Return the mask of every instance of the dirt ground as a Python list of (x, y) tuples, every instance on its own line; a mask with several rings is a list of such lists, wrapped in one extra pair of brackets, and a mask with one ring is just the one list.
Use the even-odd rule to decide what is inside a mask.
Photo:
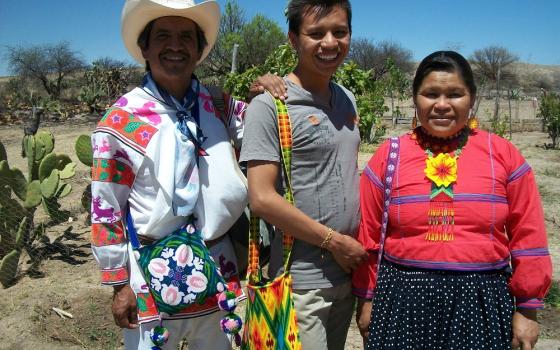
[[(71, 181), (73, 188), (70, 198), (63, 201), (63, 208), (72, 212), (72, 218), (66, 223), (50, 228), (47, 234), (51, 243), (58, 237), (58, 243), (46, 251), (39, 273), (26, 274), (26, 264), (20, 265), (21, 275), (16, 284), (8, 289), (0, 289), (0, 336), (0, 349), (122, 349), (120, 330), (114, 326), (109, 307), (111, 289), (100, 286), (98, 271), (89, 247), (89, 227), (84, 223), (86, 215), (80, 204), (80, 196), (89, 180), (89, 169), (80, 163), (74, 153), (74, 142), (79, 135), (91, 133), (95, 123), (94, 119), (82, 118), (71, 123), (50, 122), (41, 126), (55, 134), (55, 152), (66, 153), (78, 163), (77, 174)], [(545, 210), (550, 246), (555, 268), (554, 279), (560, 281), (560, 240), (558, 234), (560, 230), (560, 151), (544, 149), (543, 144), (548, 141), (546, 134), (535, 132), (513, 134), (513, 141), (520, 149), (535, 171)], [(540, 315), (541, 334), (537, 349), (560, 349), (560, 310), (548, 306)], [(24, 131), (21, 125), (8, 126), (0, 126), (0, 140), (7, 148), (10, 166), (26, 170), (26, 162), (21, 157), (21, 140)], [(353, 322), (345, 349), (363, 349), (358, 330)], [(61, 309), (71, 314), (74, 318), (61, 318), (52, 307)], [(362, 168), (372, 154), (361, 153), (359, 161)], [(398, 134), (404, 130), (389, 129), (388, 135)], [(44, 220), (45, 216), (39, 213), (37, 220)]]

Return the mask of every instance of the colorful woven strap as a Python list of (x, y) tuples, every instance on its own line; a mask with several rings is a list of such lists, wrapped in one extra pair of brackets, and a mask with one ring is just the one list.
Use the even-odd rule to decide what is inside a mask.
[(391, 191), (396, 169), (399, 161), (400, 153), (400, 139), (397, 137), (392, 137), (389, 141), (390, 143), (386, 166), (384, 184), (384, 210), (382, 220), (382, 224), (380, 240), (380, 246), (378, 254), (377, 265), (378, 272), (377, 277), (379, 276), (379, 270), (384, 250), (384, 246), (388, 224), (389, 214), (389, 209), (391, 197)]
[[(284, 197), (292, 206), (294, 203), (293, 193), (291, 183), (292, 136), (291, 123), (287, 108), (284, 102), (279, 99), (274, 98), (278, 123), (280, 144), (282, 159), (282, 164), (285, 176), (286, 188)], [(249, 259), (247, 273), (247, 277), (250, 283), (259, 283), (262, 279), (262, 272), (259, 261), (260, 223), (260, 219), (251, 212), (250, 219), (249, 248)], [(286, 273), (289, 269), (291, 251), (294, 239), (290, 234), (283, 233), (283, 255), (284, 269)]]

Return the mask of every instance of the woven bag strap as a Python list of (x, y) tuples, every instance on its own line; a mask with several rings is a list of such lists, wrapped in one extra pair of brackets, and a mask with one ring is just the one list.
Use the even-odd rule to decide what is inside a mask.
[[(294, 200), (291, 182), (292, 137), (292, 132), (290, 119), (287, 108), (284, 102), (275, 98), (274, 100), (275, 104), (278, 126), (281, 153), (283, 170), (285, 175), (286, 191), (283, 197), (293, 206)], [(249, 246), (249, 260), (247, 274), (248, 279), (252, 283), (259, 283), (262, 279), (262, 272), (259, 261), (260, 222), (260, 219), (251, 212), (250, 219)], [(283, 253), (284, 271), (289, 271), (290, 263), (290, 257), (294, 239), (291, 235), (284, 233), (283, 238)]]
[(388, 141), (390, 142), (386, 165), (384, 184), (384, 210), (382, 220), (382, 224), (380, 240), (380, 246), (378, 254), (377, 265), (378, 272), (377, 277), (379, 276), (379, 270), (382, 259), (388, 223), (390, 199), (391, 199), (391, 191), (395, 173), (398, 163), (400, 155), (400, 139), (397, 137), (393, 137)]

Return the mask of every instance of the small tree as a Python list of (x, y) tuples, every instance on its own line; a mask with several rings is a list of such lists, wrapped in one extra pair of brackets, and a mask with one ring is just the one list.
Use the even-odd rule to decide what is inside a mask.
[(412, 73), (414, 65), (411, 51), (402, 47), (399, 43), (391, 41), (382, 41), (376, 44), (369, 40), (361, 38), (352, 40), (351, 48), (348, 57), (357, 63), (360, 68), (365, 70), (372, 69), (372, 76), (374, 80), (378, 80), (390, 72), (386, 61), (391, 60), (394, 67), (405, 73)]
[(499, 106), (500, 92), (502, 88), (501, 84), (504, 84), (511, 88), (515, 87), (516, 75), (512, 68), (512, 64), (518, 60), (518, 57), (507, 49), (500, 46), (489, 46), (475, 51), (471, 57), (470, 60), (474, 68), (475, 73), (482, 86), (485, 82), (489, 82), (494, 86), (496, 93), (496, 99), (493, 119), (499, 123)]
[(60, 96), (69, 75), (83, 68), (84, 64), (83, 60), (79, 57), (78, 53), (72, 50), (68, 42), (59, 42), (61, 43), (48, 45), (40, 45), (28, 47), (8, 47), (7, 57), (11, 72), (18, 76), (39, 81), (45, 90), (52, 99), (59, 99)]
[(207, 58), (200, 67), (201, 75), (207, 79), (211, 76), (214, 80), (223, 81), (223, 77), (230, 73), (232, 62), (232, 54), (234, 45), (239, 45), (237, 60), (237, 70), (242, 73), (247, 70), (263, 64), (270, 53), (277, 47), (286, 41), (285, 35), (277, 23), (261, 15), (257, 15), (252, 18), (250, 22), (247, 22), (243, 11), (236, 1), (227, 0), (224, 13), (221, 19), (218, 39), (214, 47)]
[(558, 143), (558, 139), (560, 135), (560, 95), (552, 93), (545, 93), (542, 98), (540, 104), (540, 110), (539, 115), (543, 120), (544, 125), (552, 141), (552, 145), (551, 146), (553, 149), (557, 147)]

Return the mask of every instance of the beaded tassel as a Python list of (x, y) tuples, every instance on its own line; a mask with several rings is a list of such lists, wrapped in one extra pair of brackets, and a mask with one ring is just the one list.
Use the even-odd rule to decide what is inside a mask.
[[(430, 201), (430, 206), (428, 212), (428, 223), (429, 227), (426, 236), (426, 240), (433, 241), (452, 241), (454, 238), (454, 219), (455, 213), (452, 199), (446, 201), (434, 200)], [(441, 195), (448, 198), (446, 195)]]

